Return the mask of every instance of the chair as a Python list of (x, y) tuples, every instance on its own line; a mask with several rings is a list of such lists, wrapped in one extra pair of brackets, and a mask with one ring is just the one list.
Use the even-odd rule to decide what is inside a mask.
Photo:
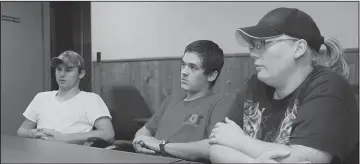
[[(112, 118), (112, 123), (114, 128), (115, 134), (115, 140), (113, 143), (109, 143), (99, 138), (89, 138), (88, 141), (93, 142), (92, 147), (99, 147), (103, 148), (121, 150), (134, 152), (132, 144), (132, 139), (134, 138), (136, 131), (143, 126), (145, 122), (144, 118), (151, 118), (152, 114), (145, 100), (141, 95), (139, 91), (133, 86), (129, 85), (124, 85), (122, 86), (116, 86), (112, 87), (110, 96), (112, 101), (112, 108), (111, 106), (110, 111)], [(135, 121), (138, 120), (144, 120), (141, 122)]]
[(358, 141), (356, 145), (355, 146), (355, 147), (349, 156), (345, 159), (344, 164), (359, 164), (359, 142)]
[(351, 90), (353, 91), (355, 98), (357, 102), (358, 105), (359, 103), (359, 84), (351, 84)]
[[(347, 159), (345, 160), (344, 164), (359, 164), (359, 142), (357, 142), (353, 150)], [(351, 89), (353, 92), (358, 106), (359, 102), (359, 84), (351, 84)], [(358, 107), (359, 109), (359, 106)]]

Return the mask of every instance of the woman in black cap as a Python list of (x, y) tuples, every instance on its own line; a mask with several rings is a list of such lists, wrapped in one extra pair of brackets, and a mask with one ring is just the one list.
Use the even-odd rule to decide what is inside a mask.
[[(254, 159), (261, 159), (265, 162), (273, 162), (288, 163), (308, 161), (312, 163), (337, 163), (344, 162), (358, 142), (358, 110), (355, 98), (346, 77), (349, 73), (349, 69), (342, 55), (342, 50), (338, 41), (332, 38), (323, 38), (316, 24), (310, 16), (302, 11), (292, 8), (277, 8), (267, 13), (256, 26), (240, 28), (236, 31), (236, 38), (239, 44), (249, 47), (251, 57), (255, 59), (254, 63), (257, 73), (251, 77), (243, 91), (237, 94), (237, 98), (224, 123), (217, 123), (210, 136), (210, 158), (213, 163), (242, 162), (254, 162)], [(326, 53), (320, 53), (321, 44), (326, 46)], [(271, 155), (272, 150), (281, 151)]]

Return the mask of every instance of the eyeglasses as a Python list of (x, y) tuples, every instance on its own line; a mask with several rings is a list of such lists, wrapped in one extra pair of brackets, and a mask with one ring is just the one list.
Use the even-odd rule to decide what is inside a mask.
[(290, 40), (300, 40), (296, 38), (284, 38), (284, 39), (268, 40), (261, 40), (258, 42), (257, 43), (253, 42), (249, 43), (249, 49), (251, 50), (255, 49), (260, 50), (263, 48), (268, 47), (271, 45), (272, 45), (281, 41)]

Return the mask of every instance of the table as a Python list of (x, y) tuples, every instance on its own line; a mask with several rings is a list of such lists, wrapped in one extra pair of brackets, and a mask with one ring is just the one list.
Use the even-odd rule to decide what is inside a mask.
[(176, 161), (172, 164), (203, 164), (205, 163), (196, 162), (192, 161), (180, 160), (178, 161)]
[(52, 141), (48, 141), (24, 138), (16, 136), (10, 136), (1, 134), (1, 163), (173, 163), (178, 162), (184, 160), (173, 158), (169, 158), (165, 157), (148, 155), (112, 150), (107, 150), (99, 148), (70, 144), (61, 143)]

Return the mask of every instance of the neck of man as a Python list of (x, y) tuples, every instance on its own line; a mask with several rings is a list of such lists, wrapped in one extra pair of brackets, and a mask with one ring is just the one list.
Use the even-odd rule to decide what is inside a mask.
[(190, 101), (195, 100), (199, 98), (204, 97), (212, 93), (212, 89), (205, 87), (207, 88), (205, 88), (201, 90), (196, 92), (191, 92), (189, 90), (186, 94), (186, 99), (185, 97), (184, 101)]
[(62, 100), (66, 100), (70, 99), (75, 96), (79, 93), (80, 93), (81, 90), (80, 90), (78, 85), (77, 85), (69, 89), (67, 89), (59, 88), (59, 90), (56, 96)]
[(295, 71), (290, 74), (289, 75), (283, 82), (282, 84), (276, 87), (273, 88), (275, 88), (274, 99), (282, 99), (289, 95), (298, 88), (301, 84), (313, 70), (313, 67), (309, 66), (301, 68), (295, 68)]

